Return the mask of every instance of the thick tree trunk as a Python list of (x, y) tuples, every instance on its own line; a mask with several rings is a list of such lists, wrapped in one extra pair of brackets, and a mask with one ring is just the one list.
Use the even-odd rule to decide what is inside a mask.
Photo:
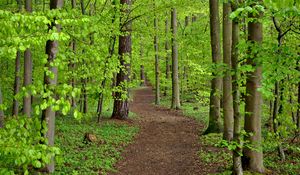
[(159, 51), (158, 34), (158, 20), (156, 16), (155, 15), (154, 22), (154, 27), (155, 31), (154, 42), (155, 58), (155, 104), (158, 105), (160, 104), (160, 74), (159, 61), (159, 57), (158, 53)]
[[(249, 51), (249, 55), (247, 59), (247, 64), (252, 66), (255, 68), (254, 72), (248, 72), (247, 76), (246, 89), (245, 110), (245, 117), (244, 128), (247, 133), (252, 133), (252, 135), (246, 136), (245, 140), (250, 142), (251, 146), (259, 150), (250, 149), (246, 147), (244, 148), (243, 155), (242, 159), (244, 168), (251, 171), (260, 173), (264, 173), (263, 158), (263, 153), (261, 147), (261, 114), (262, 98), (261, 94), (258, 89), (261, 87), (262, 67), (260, 62), (257, 57), (257, 50), (252, 50), (250, 45)], [(263, 33), (262, 24), (259, 20), (262, 16), (262, 14), (250, 14), (250, 18), (257, 18), (253, 21), (248, 23), (248, 41), (253, 45), (261, 44), (263, 37)]]
[(223, 80), (223, 107), (224, 125), (224, 129), (223, 138), (229, 141), (232, 140), (233, 136), (233, 128), (234, 124), (233, 111), (232, 87), (231, 70), (231, 56), (232, 34), (232, 24), (231, 20), (229, 16), (231, 13), (231, 3), (229, 2), (224, 2), (223, 5), (223, 61), (225, 65), (226, 63), (226, 68), (224, 74), (225, 74)]
[[(209, 117), (209, 125), (204, 134), (213, 133), (218, 133), (222, 131), (222, 128), (220, 118), (221, 117), (220, 110), (220, 98), (221, 94), (222, 78), (214, 72), (213, 73), (213, 78), (211, 82), (210, 102)], [(210, 32), (211, 40), (212, 56), (212, 60), (214, 64), (218, 64), (221, 63), (220, 32), (219, 11), (218, 7), (219, 1), (217, 0), (209, 0), (210, 12)]]
[(178, 67), (178, 53), (177, 34), (177, 13), (175, 8), (172, 8), (171, 15), (171, 21), (172, 39), (172, 103), (171, 108), (174, 109), (180, 109), (180, 90), (179, 86)]
[[(126, 93), (127, 97), (128, 97), (128, 91), (127, 84), (129, 81), (130, 63), (127, 63), (125, 57), (130, 57), (131, 55), (131, 42), (132, 44), (131, 37), (131, 22), (126, 21), (126, 24), (121, 24), (121, 28), (120, 32), (123, 34), (119, 36), (119, 52), (120, 66), (124, 66), (117, 74), (116, 82), (116, 86), (122, 86), (122, 90)], [(114, 106), (113, 111), (112, 118), (119, 119), (126, 119), (128, 118), (129, 108), (128, 98), (122, 99), (122, 92), (116, 92), (115, 95)], [(121, 12), (126, 16), (121, 16), (121, 22), (124, 22), (124, 20), (130, 12), (131, 2), (131, 0), (121, 0), (120, 2), (121, 6), (128, 5), (121, 9)]]
[[(239, 81), (239, 73), (238, 69), (239, 65), (238, 66), (239, 58), (239, 51), (238, 47), (240, 34), (239, 23), (238, 19), (235, 19), (232, 23), (232, 44), (231, 55), (232, 71), (233, 69), (234, 73), (232, 76), (232, 83), (233, 105), (233, 109), (234, 121), (233, 140), (240, 145), (241, 145), (241, 123), (240, 104), (240, 93), (238, 79)], [(236, 175), (243, 175), (243, 171), (242, 166), (241, 157), (239, 153), (242, 153), (242, 149), (241, 147), (237, 147), (233, 152), (233, 174)], [(232, 4), (232, 9), (233, 11), (237, 9), (239, 4), (238, 0), (235, 0)]]
[[(55, 76), (52, 78), (48, 75), (45, 72), (44, 79), (44, 84), (46, 88), (50, 89), (54, 88), (57, 84), (58, 71), (57, 67), (56, 67), (52, 65), (55, 60), (57, 56), (58, 50), (58, 41), (54, 41), (48, 40), (46, 44), (46, 54), (48, 55), (47, 64), (44, 66)], [(51, 108), (53, 107), (49, 106), (42, 113), (42, 121), (46, 123), (47, 128), (46, 137), (48, 141), (48, 146), (53, 146), (54, 144), (55, 128), (55, 111)], [(54, 9), (58, 9), (62, 7), (63, 5), (63, 0), (51, 0), (50, 3), (50, 10)], [(54, 172), (55, 169), (54, 164), (54, 157), (52, 157), (50, 163), (46, 165), (46, 170), (49, 174), (50, 173)], [(53, 22), (49, 27), (49, 31), (50, 30), (56, 26), (58, 33), (61, 29), (61, 27)], [(54, 94), (51, 98), (55, 98)]]
[(21, 62), (20, 64), (21, 59), (21, 55), (20, 51), (17, 51), (16, 59), (15, 64), (15, 74), (14, 87), (14, 91), (13, 106), (12, 115), (14, 116), (18, 116), (19, 112), (19, 103), (17, 99), (16, 100), (16, 96), (19, 92), (20, 88), (20, 70)]
[[(24, 53), (24, 87), (27, 87), (31, 85), (32, 83), (32, 57), (31, 50), (28, 48), (27, 48)], [(28, 94), (24, 97), (23, 102), (23, 114), (29, 117), (31, 116), (31, 92), (27, 90), (27, 92)], [(25, 10), (30, 13), (32, 12), (32, 1), (30, 0), (26, 0), (25, 3)]]
[[(0, 108), (0, 128), (4, 127), (4, 113), (3, 109)], [(3, 105), (3, 98), (2, 94), (1, 83), (0, 85), (0, 106)]]
[[(169, 65), (170, 59), (170, 54), (169, 52), (170, 48), (169, 39), (168, 34), (169, 36), (169, 30), (170, 26), (169, 25), (169, 20), (167, 16), (167, 19), (165, 21), (165, 33), (166, 37), (165, 46), (165, 50), (167, 54), (166, 55), (166, 80), (167, 82), (170, 78), (170, 63)], [(164, 96), (167, 96), (168, 86), (167, 84), (164, 90)]]

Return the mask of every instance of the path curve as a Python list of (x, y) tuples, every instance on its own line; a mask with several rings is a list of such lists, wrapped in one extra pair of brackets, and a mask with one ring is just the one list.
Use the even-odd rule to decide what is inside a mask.
[(197, 155), (200, 146), (199, 143), (199, 134), (202, 126), (192, 119), (183, 116), (180, 112), (160, 107), (153, 105), (154, 98), (153, 93), (151, 88), (148, 87), (135, 90), (134, 95), (134, 99), (130, 106), (131, 111), (135, 113), (139, 116), (138, 123), (140, 126), (140, 132), (136, 137), (133, 143), (128, 146), (122, 155), (124, 158), (117, 163), (116, 168), (118, 172), (111, 174), (126, 175), (184, 175), (207, 174)]

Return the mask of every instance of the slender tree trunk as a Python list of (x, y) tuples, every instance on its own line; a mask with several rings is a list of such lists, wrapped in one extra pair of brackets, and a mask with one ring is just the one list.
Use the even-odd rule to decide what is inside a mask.
[(16, 96), (19, 92), (20, 88), (20, 70), (21, 62), (20, 64), (21, 55), (20, 51), (17, 51), (16, 59), (15, 64), (15, 72), (14, 89), (14, 93), (13, 104), (13, 108), (12, 115), (17, 116), (18, 116), (19, 112), (19, 103), (17, 99), (16, 100)]
[(300, 131), (300, 106), (299, 108), (300, 102), (300, 83), (298, 83), (298, 101), (297, 116), (297, 127)]
[(88, 113), (88, 102), (87, 87), (87, 78), (83, 78), (85, 79), (82, 79), (82, 83), (83, 95), (83, 113), (86, 114)]
[[(16, 100), (16, 95), (19, 93), (20, 89), (21, 82), (20, 81), (20, 76), (21, 58), (21, 54), (20, 50), (18, 50), (16, 55), (15, 66), (15, 72), (14, 89), (14, 96), (13, 100), (12, 115), (14, 116), (18, 116), (19, 112), (19, 103), (17, 99)], [(21, 12), (22, 10), (22, 2), (21, 0), (17, 0), (18, 8), (18, 12)]]
[[(75, 83), (74, 73), (75, 67), (75, 63), (71, 63), (70, 66), (70, 67), (72, 71), (71, 85), (74, 90), (75, 86), (76, 81)], [(76, 55), (77, 45), (76, 41), (74, 38), (71, 43), (72, 49), (75, 55)], [(76, 107), (76, 99), (75, 97), (71, 97), (71, 105), (72, 107)], [(76, 9), (77, 4), (76, 1), (77, 0), (71, 0), (71, 3), (72, 9)]]
[[(257, 50), (253, 50), (250, 45), (249, 51), (249, 55), (247, 58), (247, 64), (252, 66), (255, 68), (254, 72), (248, 72), (247, 76), (246, 89), (245, 110), (245, 117), (244, 128), (247, 133), (252, 133), (251, 135), (245, 137), (245, 140), (249, 142), (251, 146), (259, 150), (249, 149), (248, 147), (244, 147), (242, 160), (243, 162), (243, 168), (251, 171), (260, 173), (264, 173), (263, 157), (263, 153), (261, 147), (261, 114), (262, 98), (261, 94), (258, 89), (261, 87), (262, 69), (261, 63), (257, 60)], [(248, 40), (251, 45), (260, 45), (263, 39), (263, 32), (262, 23), (258, 20), (262, 17), (262, 13), (257, 14), (250, 14), (249, 17), (252, 18), (256, 18), (255, 20), (248, 23)]]
[[(26, 50), (24, 54), (24, 87), (29, 87), (32, 83), (32, 64), (31, 53), (30, 49), (26, 49)], [(28, 93), (24, 98), (23, 103), (23, 111), (24, 115), (28, 116), (29, 118), (31, 115), (31, 95), (30, 91), (27, 90), (27, 94)]]
[[(44, 78), (44, 83), (45, 87), (50, 89), (56, 86), (57, 84), (58, 71), (57, 67), (56, 67), (52, 65), (55, 60), (57, 56), (58, 50), (58, 41), (56, 41), (48, 40), (46, 44), (46, 54), (48, 55), (47, 64), (44, 66), (55, 76), (51, 78), (48, 74), (45, 73)], [(48, 146), (53, 146), (54, 144), (55, 128), (55, 111), (51, 108), (53, 107), (49, 106), (42, 112), (42, 121), (46, 123), (47, 129), (46, 135), (45, 135), (48, 141)], [(50, 3), (50, 10), (62, 8), (63, 4), (63, 0), (51, 0)], [(50, 162), (46, 166), (46, 170), (49, 174), (50, 173), (54, 172), (55, 169), (54, 164), (54, 157), (52, 157)], [(53, 29), (55, 26), (58, 32), (62, 29), (61, 28), (60, 26), (55, 24), (55, 22), (51, 22), (53, 23), (49, 26), (49, 30)], [(50, 97), (55, 99), (55, 96)]]
[[(181, 95), (184, 96), (184, 94), (187, 88), (188, 82), (188, 67), (187, 62), (184, 62), (183, 67), (183, 79), (181, 85)], [(186, 16), (185, 19), (185, 36), (187, 35), (186, 33), (186, 29), (189, 25), (190, 21), (190, 17), (188, 16)], [(188, 56), (186, 56), (185, 60), (188, 60)]]
[[(76, 83), (76, 81), (74, 75), (75, 67), (76, 67), (75, 63), (71, 63), (70, 66), (70, 67), (72, 71), (71, 85), (74, 90)], [(76, 55), (77, 45), (76, 41), (77, 40), (73, 39), (72, 44), (72, 49), (75, 55)], [(71, 99), (71, 105), (72, 107), (76, 107), (76, 98), (72, 96)], [(72, 4), (73, 6), (73, 3)]]
[[(0, 128), (4, 127), (4, 119), (5, 115), (4, 117), (4, 112), (2, 108), (0, 107)], [(0, 106), (2, 106), (3, 104), (3, 99), (1, 85), (0, 83)]]
[[(239, 76), (238, 66), (239, 58), (239, 51), (238, 47), (240, 34), (239, 23), (238, 19), (234, 19), (232, 23), (232, 46), (231, 53), (232, 71), (233, 69), (234, 73), (232, 76), (232, 83), (233, 105), (234, 124), (233, 133), (233, 140), (239, 145), (241, 145), (241, 124), (240, 103), (240, 99), (239, 82), (238, 84)], [(241, 157), (240, 153), (242, 153), (242, 149), (241, 147), (237, 147), (233, 152), (233, 174), (236, 175), (243, 175), (243, 171), (242, 166)], [(237, 9), (239, 4), (238, 0), (235, 0), (232, 4), (232, 9), (233, 11)]]
[[(110, 38), (108, 50), (109, 55), (108, 56), (106, 60), (105, 64), (106, 66), (109, 62), (109, 59), (114, 55), (115, 49), (115, 45), (117, 37), (114, 35), (113, 34)], [(101, 120), (101, 118), (103, 107), (104, 95), (102, 91), (99, 95), (97, 111), (98, 121), (99, 124)], [(101, 83), (101, 87), (103, 90), (106, 86), (107, 78), (106, 79), (107, 69), (109, 68), (105, 67), (104, 70), (103, 74), (104, 78)], [(115, 22), (116, 18), (116, 14), (117, 10), (116, 6), (116, 0), (113, 0), (111, 4), (115, 6), (114, 8), (114, 12), (115, 12), (112, 19), (112, 25)], [(115, 75), (113, 76), (112, 87), (115, 87)], [(94, 7), (94, 8), (96, 12), (96, 7)], [(115, 96), (114, 93), (113, 96)]]
[[(158, 53), (159, 51), (158, 34), (158, 20), (155, 13), (154, 22), (154, 27), (155, 31), (154, 42), (155, 58), (155, 104), (158, 105), (160, 104), (160, 74), (159, 61), (159, 57)], [(155, 7), (155, 4), (154, 5)]]
[(229, 141), (233, 139), (233, 128), (234, 124), (233, 109), (232, 85), (231, 72), (231, 56), (232, 34), (232, 24), (231, 20), (229, 16), (231, 13), (231, 3), (229, 2), (223, 2), (223, 60), (224, 64), (226, 64), (225, 74), (223, 80), (223, 107), (224, 125), (224, 129), (223, 138)]
[[(119, 35), (119, 52), (120, 66), (124, 66), (124, 70), (122, 69), (117, 73), (116, 84), (116, 86), (123, 86), (122, 89), (126, 93), (127, 97), (128, 97), (128, 90), (127, 85), (126, 85), (129, 81), (130, 63), (129, 63), (125, 61), (125, 57), (130, 57), (131, 55), (131, 42), (132, 44), (131, 37), (131, 23), (132, 22), (128, 21), (124, 24), (122, 24), (122, 22), (124, 23), (124, 18), (128, 18), (126, 16), (130, 14), (131, 2), (131, 0), (121, 0), (120, 3), (121, 6), (128, 5), (121, 9), (121, 13), (125, 14), (124, 15), (124, 16), (121, 15), (121, 28), (120, 33), (121, 31), (122, 35)], [(128, 98), (125, 98), (127, 99), (122, 99), (122, 92), (116, 92), (115, 95), (114, 106), (113, 111), (112, 118), (119, 119), (126, 119), (128, 118), (129, 108)]]
[[(165, 50), (167, 54), (166, 55), (166, 80), (167, 82), (170, 78), (170, 63), (169, 65), (170, 59), (170, 52), (169, 54), (170, 48), (169, 39), (168, 34), (169, 36), (169, 30), (170, 26), (168, 16), (167, 19), (165, 21), (165, 33), (166, 37), (165, 46)], [(167, 96), (168, 86), (167, 84), (164, 90), (164, 96)]]
[[(27, 87), (31, 85), (32, 83), (32, 57), (31, 50), (28, 48), (27, 48), (24, 53), (24, 87)], [(29, 117), (31, 116), (31, 92), (27, 90), (27, 92), (28, 94), (24, 97), (23, 102), (23, 114)], [(25, 3), (25, 9), (28, 13), (32, 13), (32, 1), (30, 0), (26, 0)]]
[(171, 15), (171, 22), (172, 40), (172, 104), (171, 108), (174, 109), (180, 109), (180, 90), (179, 86), (178, 67), (178, 53), (177, 34), (177, 13), (175, 8), (172, 8)]
[[(221, 94), (222, 78), (214, 72), (213, 73), (213, 78), (211, 82), (210, 102), (209, 119), (209, 125), (204, 134), (213, 133), (218, 133), (222, 131), (221, 121), (220, 120), (221, 116), (220, 111), (220, 98)], [(212, 60), (214, 64), (218, 64), (221, 63), (220, 32), (219, 11), (218, 7), (219, 1), (217, 0), (209, 0), (210, 12), (210, 32), (211, 40), (212, 56)]]
[(146, 86), (146, 81), (145, 74), (144, 65), (141, 65), (140, 68), (140, 77), (141, 81), (140, 86)]

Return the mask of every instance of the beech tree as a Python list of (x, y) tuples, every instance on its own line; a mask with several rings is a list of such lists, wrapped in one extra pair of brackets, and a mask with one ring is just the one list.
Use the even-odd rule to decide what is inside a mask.
[(177, 13), (176, 8), (172, 8), (171, 15), (171, 22), (172, 40), (172, 103), (171, 108), (176, 109), (180, 109), (180, 92), (179, 86), (178, 67), (178, 52), (177, 39), (176, 41), (177, 35)]
[[(221, 88), (222, 80), (220, 76), (215, 72), (213, 72), (213, 78), (211, 81), (210, 101), (209, 108), (210, 106), (209, 113), (209, 123), (208, 127), (204, 133), (205, 134), (212, 133), (217, 132), (215, 133), (221, 132), (221, 125), (220, 116), (221, 118), (220, 109), (220, 104)], [(209, 2), (210, 18), (210, 31), (211, 43), (212, 57), (212, 61), (214, 64), (218, 64), (221, 62), (220, 33), (219, 11), (219, 1), (217, 0), (210, 0)]]
[[(160, 104), (160, 76), (159, 59), (159, 50), (158, 33), (158, 18), (156, 16), (156, 12), (154, 12), (154, 28), (155, 32), (154, 37), (154, 41), (155, 59), (155, 74), (156, 78), (155, 83), (155, 104), (158, 105)], [(154, 11), (155, 9), (155, 1), (154, 3)]]
[[(170, 28), (170, 24), (169, 24), (170, 22), (168, 16), (168, 14), (165, 21), (165, 38), (166, 36), (165, 45), (166, 57), (165, 64), (165, 68), (166, 72), (165, 70), (166, 81), (168, 81), (170, 78), (170, 52), (169, 54), (170, 48), (170, 41), (168, 36)], [(166, 86), (164, 90), (164, 96), (167, 96), (168, 87)]]
[[(239, 48), (238, 48), (240, 37), (240, 29), (239, 20), (240, 19), (236, 18), (232, 20), (232, 37), (231, 58), (231, 67), (233, 71), (232, 80), (233, 111), (234, 120), (233, 135), (233, 141), (240, 145), (242, 144), (241, 141), (241, 121), (242, 117), (240, 111), (240, 91), (239, 82), (238, 82), (240, 78), (239, 73)], [(243, 175), (243, 172), (241, 158), (242, 149), (239, 145), (235, 150), (233, 150), (233, 174), (238, 175)], [(232, 11), (235, 11), (239, 6), (239, 0), (236, 0), (232, 2)]]
[[(117, 87), (121, 87), (122, 91), (118, 91), (115, 93), (114, 106), (112, 116), (112, 118), (119, 119), (124, 119), (128, 118), (129, 109), (128, 94), (128, 87), (129, 77), (130, 67), (130, 63), (128, 59), (131, 55), (131, 23), (132, 23), (129, 18), (128, 20), (128, 15), (130, 15), (130, 12), (131, 0), (122, 0), (120, 1), (121, 9), (121, 15), (120, 20), (121, 22), (120, 27), (120, 31), (123, 35), (119, 35), (119, 51), (118, 51), (120, 62), (120, 70), (117, 74), (116, 81), (116, 85)], [(121, 95), (125, 93), (127, 97), (124, 97), (124, 95)]]
[[(28, 48), (27, 48), (24, 53), (24, 87), (28, 88), (32, 83), (32, 57), (31, 50)], [(29, 117), (31, 116), (31, 94), (29, 90), (27, 88), (26, 92), (29, 93), (24, 97), (23, 104), (23, 114)], [(26, 0), (25, 3), (25, 8), (26, 12), (31, 13), (32, 13), (32, 1), (30, 0)]]
[[(46, 67), (48, 72), (45, 72), (44, 79), (44, 84), (46, 87), (46, 91), (50, 91), (54, 89), (57, 84), (58, 73), (58, 69), (55, 65), (55, 59), (57, 58), (58, 50), (58, 41), (56, 40), (48, 40), (46, 44), (46, 54), (48, 55), (47, 62), (45, 66)], [(45, 136), (47, 139), (49, 147), (50, 146), (54, 146), (55, 134), (55, 117), (56, 113), (51, 105), (42, 112), (42, 122), (45, 122), (47, 127), (47, 131)], [(63, 0), (51, 0), (50, 3), (50, 10), (59, 9), (63, 7)], [(50, 173), (54, 172), (55, 168), (54, 163), (54, 157), (52, 157), (50, 162), (46, 167), (46, 171)], [(57, 22), (54, 18), (54, 23), (53, 21), (51, 25), (50, 24), (48, 30), (53, 30), (55, 27), (58, 32), (60, 32), (61, 28), (61, 26), (55, 22)], [(49, 98), (45, 100), (51, 100), (51, 98), (55, 99), (55, 95), (52, 91), (52, 96), (48, 97)]]
[[(261, 45), (263, 38), (263, 31), (262, 24), (260, 20), (258, 20), (262, 18), (262, 12), (258, 11), (249, 14), (249, 18), (253, 18), (248, 24), (248, 42), (250, 45), (248, 52), (247, 60), (247, 64), (253, 67), (255, 71), (247, 73), (246, 91), (245, 108), (245, 116), (244, 129), (248, 134), (245, 139), (256, 149), (251, 149), (248, 147), (244, 147), (242, 161), (244, 169), (248, 169), (255, 172), (264, 173), (263, 159), (263, 155), (261, 145), (262, 136), (261, 135), (261, 118), (262, 110), (261, 112), (262, 102), (262, 96), (258, 89), (261, 87), (262, 72), (262, 68), (261, 61), (259, 57), (259, 46)], [(263, 1), (258, 1), (261, 3)]]
[(223, 135), (224, 139), (231, 141), (233, 137), (233, 124), (234, 126), (233, 109), (232, 89), (231, 76), (231, 56), (232, 34), (232, 24), (231, 20), (229, 16), (231, 12), (231, 3), (229, 2), (223, 2), (223, 63), (226, 64), (223, 80), (223, 105), (224, 127), (224, 133)]

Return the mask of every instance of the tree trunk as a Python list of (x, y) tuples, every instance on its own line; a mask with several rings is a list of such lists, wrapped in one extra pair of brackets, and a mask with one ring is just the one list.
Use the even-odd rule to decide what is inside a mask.
[[(76, 83), (76, 81), (74, 77), (74, 71), (76, 66), (75, 63), (71, 63), (70, 66), (71, 70), (72, 68), (72, 72), (71, 85), (74, 90)], [(72, 49), (75, 55), (76, 55), (77, 45), (76, 41), (77, 40), (73, 39), (72, 44)], [(72, 96), (71, 99), (71, 105), (72, 107), (76, 107), (76, 98)]]
[[(232, 42), (231, 55), (232, 71), (233, 69), (234, 73), (232, 76), (232, 83), (233, 105), (234, 125), (233, 136), (233, 140), (239, 145), (241, 145), (241, 127), (240, 120), (241, 122), (240, 105), (240, 99), (239, 82), (238, 84), (239, 76), (238, 66), (239, 58), (239, 51), (238, 47), (240, 34), (239, 23), (238, 19), (234, 19), (232, 23)], [(240, 153), (242, 153), (242, 149), (241, 147), (237, 147), (233, 152), (233, 174), (236, 175), (243, 175), (243, 172), (241, 158)], [(232, 10), (235, 11), (238, 7), (239, 2), (240, 1), (236, 0), (232, 3)]]
[[(170, 26), (169, 25), (169, 20), (167, 16), (167, 19), (165, 21), (165, 33), (166, 37), (165, 46), (165, 50), (167, 54), (166, 55), (166, 80), (167, 82), (170, 78), (170, 66), (169, 62), (170, 60), (170, 56), (169, 52), (170, 48), (169, 39), (168, 34), (169, 36), (169, 30)], [(166, 85), (164, 91), (164, 96), (167, 96), (168, 86), (169, 85)]]
[(171, 108), (174, 109), (180, 109), (180, 91), (179, 86), (178, 67), (178, 53), (177, 34), (177, 13), (175, 8), (172, 8), (171, 17), (171, 22), (172, 40), (172, 104)]
[(154, 21), (154, 28), (155, 32), (154, 41), (155, 59), (155, 104), (158, 105), (160, 104), (160, 74), (159, 61), (159, 57), (158, 53), (159, 51), (158, 34), (158, 20), (155, 14)]
[[(184, 96), (184, 94), (187, 88), (188, 80), (188, 67), (187, 62), (183, 61), (184, 65), (183, 63), (183, 74), (182, 78), (183, 77), (181, 85), (181, 95)], [(185, 36), (187, 36), (186, 31), (186, 29), (189, 25), (190, 21), (190, 17), (188, 16), (186, 16), (185, 19)], [(186, 54), (185, 60), (188, 60), (189, 59), (187, 55)]]
[(141, 65), (140, 68), (140, 79), (141, 81), (140, 86), (146, 86), (146, 81), (145, 74), (144, 65)]
[(20, 70), (21, 62), (20, 64), (21, 55), (20, 51), (17, 51), (16, 59), (15, 64), (15, 72), (14, 89), (14, 93), (13, 104), (13, 108), (12, 115), (14, 116), (18, 116), (19, 112), (19, 103), (17, 99), (16, 100), (16, 96), (19, 92), (20, 88)]
[[(24, 53), (24, 87), (27, 87), (31, 85), (32, 83), (32, 57), (31, 50), (28, 48), (27, 48)], [(27, 90), (27, 93), (23, 100), (23, 114), (29, 117), (31, 116), (31, 92)], [(32, 12), (32, 1), (30, 0), (26, 0), (25, 3), (25, 10), (30, 13)]]
[[(213, 133), (218, 133), (222, 131), (222, 128), (220, 118), (221, 117), (220, 110), (220, 98), (221, 94), (222, 78), (214, 72), (213, 73), (213, 78), (211, 82), (210, 102), (209, 117), (209, 125), (204, 134)], [(217, 0), (209, 0), (210, 12), (210, 32), (211, 40), (212, 56), (212, 60), (213, 64), (217, 64), (221, 63), (220, 32), (219, 11), (218, 7), (219, 1)]]
[(233, 109), (232, 89), (231, 68), (231, 56), (232, 34), (232, 24), (231, 20), (229, 16), (231, 13), (231, 3), (229, 2), (223, 2), (223, 61), (225, 65), (226, 63), (225, 74), (223, 80), (223, 107), (224, 125), (224, 129), (223, 138), (229, 141), (233, 139), (233, 128), (234, 124)]
[[(75, 80), (73, 71), (75, 70), (75, 63), (72, 63), (72, 59), (71, 62), (70, 67), (72, 71), (71, 85), (74, 90), (75, 87)], [(76, 56), (77, 45), (76, 41), (74, 38), (71, 43), (71, 46), (74, 53)], [(71, 105), (73, 108), (76, 107), (76, 98), (72, 96), (71, 99)], [(71, 0), (71, 5), (72, 9), (76, 9), (77, 3), (76, 5), (76, 0)]]
[[(109, 55), (108, 56), (105, 63), (106, 66), (109, 62), (109, 60), (113, 55), (115, 51), (115, 47), (116, 39), (117, 39), (115, 35), (112, 35), (110, 38), (108, 50)], [(98, 123), (100, 123), (102, 115), (103, 106), (104, 96), (103, 92), (100, 92), (98, 102), (97, 113), (98, 119)], [(107, 79), (106, 76), (107, 71), (107, 67), (105, 67), (104, 70), (103, 74), (104, 78), (101, 83), (101, 87), (103, 90), (106, 86)], [(116, 5), (116, 0), (113, 0), (112, 3), (112, 4), (114, 7), (114, 14), (112, 20), (112, 24), (114, 23), (116, 19), (116, 15), (117, 9), (115, 5)], [(115, 87), (115, 75), (113, 76), (112, 87)], [(97, 8), (95, 7), (94, 7), (95, 9)], [(114, 95), (115, 94), (111, 95), (114, 96)]]
[[(261, 63), (259, 62), (257, 57), (258, 55), (257, 50), (253, 50), (250, 45), (249, 50), (249, 54), (247, 58), (247, 64), (255, 68), (254, 72), (248, 72), (247, 77), (246, 88), (245, 111), (245, 120), (244, 127), (246, 132), (252, 134), (245, 137), (245, 140), (249, 142), (251, 146), (259, 150), (250, 149), (246, 147), (244, 148), (243, 155), (242, 159), (244, 168), (251, 171), (260, 173), (264, 173), (263, 158), (263, 153), (261, 147), (261, 114), (262, 98), (261, 94), (258, 89), (261, 87), (262, 69)], [(259, 20), (262, 16), (262, 12), (258, 14), (250, 14), (249, 17), (252, 18), (256, 18), (255, 20), (248, 23), (248, 40), (251, 45), (260, 45), (263, 39), (263, 35), (262, 24)]]
[[(128, 91), (127, 84), (129, 81), (130, 63), (126, 62), (126, 58), (124, 57), (130, 57), (131, 55), (131, 42), (132, 44), (131, 37), (131, 21), (126, 21), (126, 23), (122, 24), (127, 17), (130, 13), (131, 4), (131, 0), (121, 0), (120, 3), (122, 8), (121, 9), (121, 13), (125, 15), (121, 17), (121, 30), (120, 28), (121, 35), (119, 35), (119, 55), (120, 65), (125, 67), (123, 68), (117, 73), (116, 84), (116, 86), (122, 86), (123, 93), (121, 92), (116, 92), (115, 95), (114, 106), (113, 111), (112, 118), (119, 119), (126, 119), (128, 118), (129, 108), (128, 98), (127, 97), (126, 99), (122, 98), (122, 94), (125, 92), (127, 96), (128, 97)], [(128, 6), (123, 6), (126, 5)]]
[[(44, 83), (45, 87), (50, 89), (56, 86), (57, 84), (58, 71), (57, 67), (56, 67), (52, 65), (55, 60), (57, 56), (58, 50), (58, 41), (56, 41), (48, 40), (46, 44), (46, 54), (48, 55), (47, 64), (44, 66), (54, 75), (53, 79), (48, 75), (45, 72), (44, 79)], [(48, 146), (53, 146), (54, 144), (55, 128), (55, 111), (51, 108), (53, 107), (49, 106), (42, 112), (42, 121), (46, 123), (47, 128), (46, 137), (48, 141)], [(51, 0), (50, 3), (50, 10), (62, 8), (63, 4), (63, 0)], [(52, 157), (50, 162), (46, 166), (46, 170), (49, 174), (50, 173), (54, 172), (55, 168), (54, 167), (54, 157)], [(60, 26), (55, 24), (55, 22), (51, 22), (53, 23), (49, 26), (49, 30), (54, 29), (52, 28), (56, 27), (58, 32), (62, 29), (61, 28)], [(51, 98), (55, 98), (54, 94)]]
[(87, 85), (87, 78), (83, 78), (85, 79), (82, 79), (82, 83), (83, 95), (83, 113), (86, 114), (88, 113), (88, 102), (87, 87), (86, 89)]
[(300, 83), (298, 83), (298, 101), (297, 116), (297, 127), (299, 131), (300, 129), (300, 106), (299, 108), (300, 102)]
[(1, 85), (0, 83), (0, 128), (4, 127), (4, 112), (2, 108), (1, 109), (1, 105), (3, 105), (3, 99)]

